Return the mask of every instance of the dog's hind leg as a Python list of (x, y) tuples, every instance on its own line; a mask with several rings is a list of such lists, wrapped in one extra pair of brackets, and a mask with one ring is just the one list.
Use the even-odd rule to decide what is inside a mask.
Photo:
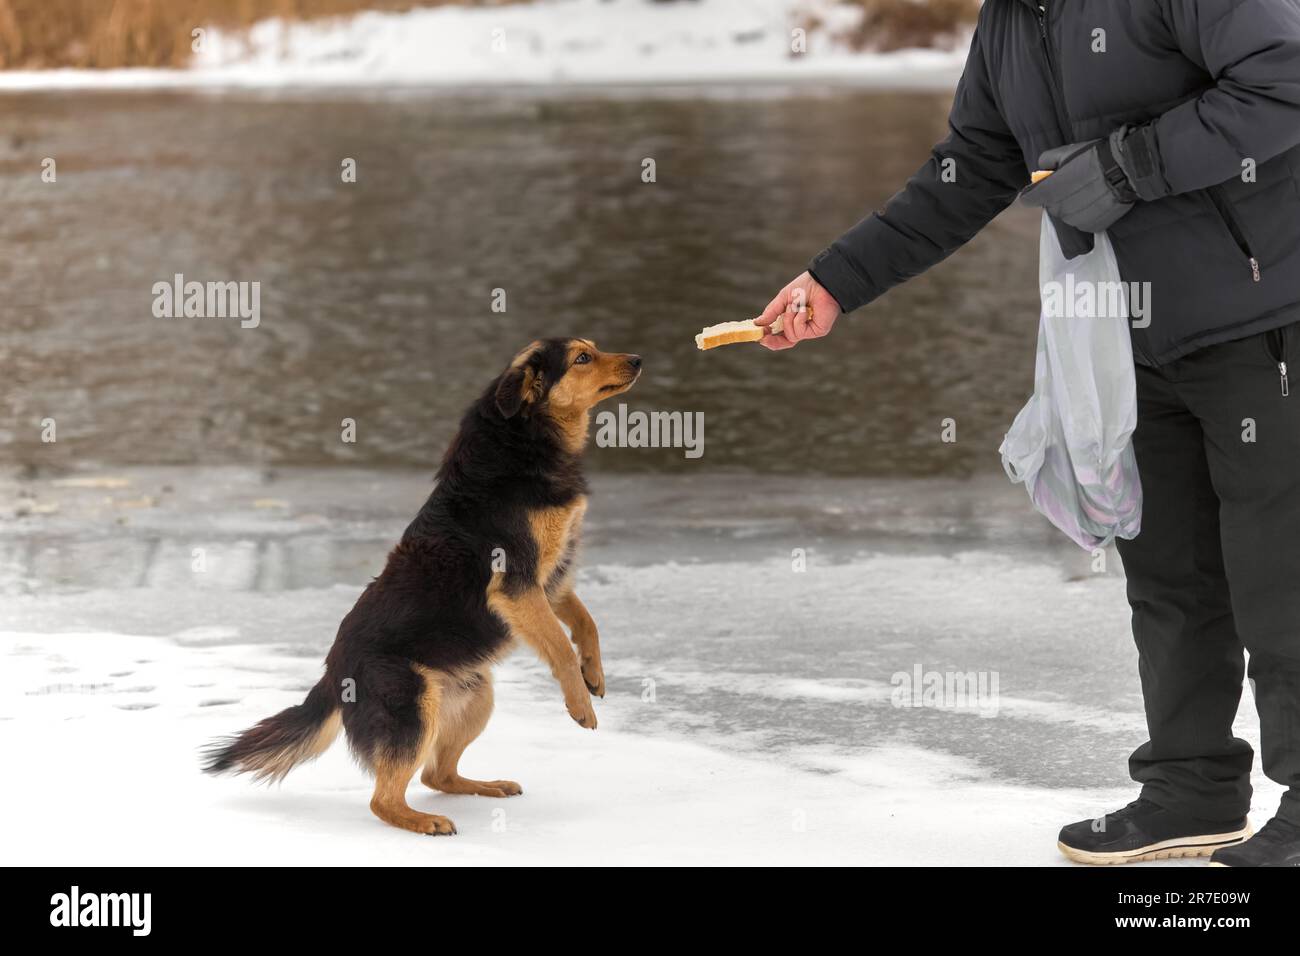
[(568, 713), (581, 727), (595, 730), (597, 723), (590, 695), (584, 681), (577, 658), (561, 625), (541, 588), (536, 586), (515, 597), (498, 590), (489, 592), (489, 607), (505, 621), (511, 633), (528, 643), (548, 665), (561, 687)]
[(605, 683), (597, 627), (586, 606), (570, 588), (557, 598), (551, 600), (551, 605), (558, 618), (570, 628), (572, 640), (578, 651), (583, 679), (591, 693), (603, 698), (605, 694)]
[(407, 805), (405, 793), (408, 784), (420, 764), (414, 761), (409, 763), (380, 761), (376, 764), (377, 782), (370, 806), (375, 815), (390, 825), (419, 833), (434, 835), (455, 834), (457, 829), (448, 817), (415, 811)]
[(419, 703), (419, 717), (421, 728), (418, 744), (413, 748), (405, 747), (395, 753), (383, 748), (374, 755), (373, 763), (376, 775), (376, 784), (370, 806), (373, 813), (386, 823), (404, 829), (431, 835), (454, 834), (457, 829), (448, 817), (415, 811), (406, 803), (406, 787), (429, 752), (436, 736), (441, 695), (441, 685), (437, 674), (424, 668), (416, 668), (424, 679), (424, 690)]
[(490, 717), (494, 705), (493, 689), (490, 673), (476, 672), (467, 678), (456, 682), (455, 691), (444, 691), (444, 706), (434, 743), (433, 752), (425, 766), (421, 779), (426, 786), (445, 793), (470, 794), (494, 797), (506, 797), (521, 794), (523, 790), (518, 783), (508, 780), (480, 781), (461, 777), (458, 772), (458, 762), (467, 746), (482, 732)]

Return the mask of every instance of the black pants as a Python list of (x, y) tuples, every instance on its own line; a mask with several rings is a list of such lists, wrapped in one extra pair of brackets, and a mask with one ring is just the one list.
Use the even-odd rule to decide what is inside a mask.
[[(1249, 673), (1261, 727), (1263, 769), (1269, 778), (1288, 786), (1279, 814), (1300, 824), (1300, 329), (1300, 325), (1204, 349), (1158, 369), (1137, 367), (1139, 423), (1133, 440), (1144, 493), (1143, 530), (1135, 540), (1118, 544), (1127, 576), (1150, 740), (1131, 755), (1130, 773), (1153, 803), (1206, 820), (1227, 821), (1244, 816), (1250, 806), (1252, 747), (1231, 733), (1245, 672), (1243, 648), (1250, 654)], [(1284, 395), (1283, 361), (1296, 372), (1290, 395)]]

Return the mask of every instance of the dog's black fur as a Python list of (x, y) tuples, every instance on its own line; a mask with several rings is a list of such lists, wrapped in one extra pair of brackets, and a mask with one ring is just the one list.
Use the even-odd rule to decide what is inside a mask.
[[(507, 596), (537, 586), (538, 547), (529, 518), (541, 509), (567, 507), (588, 492), (579, 448), (548, 409), (547, 394), (568, 372), (576, 339), (548, 339), (531, 345), (468, 409), (438, 471), (436, 487), (390, 554), (382, 573), (370, 583), (342, 622), (326, 659), (324, 675), (302, 703), (265, 720), (239, 736), (217, 744), (207, 752), (206, 772), (250, 771), (261, 777), (278, 778), (327, 747), (312, 740), (338, 710), (351, 748), (362, 764), (373, 769), (377, 762), (416, 759), (426, 733), (423, 712), (426, 681), (418, 668), (453, 675), (468, 691), (485, 678), (479, 672), (505, 651), (512, 637), (505, 622), (489, 608), (487, 598), (495, 553), (510, 556), (498, 585)], [(546, 584), (564, 577), (573, 558), (571, 544)], [(634, 381), (641, 360), (623, 355)], [(346, 694), (349, 679), (355, 692), (349, 701)]]

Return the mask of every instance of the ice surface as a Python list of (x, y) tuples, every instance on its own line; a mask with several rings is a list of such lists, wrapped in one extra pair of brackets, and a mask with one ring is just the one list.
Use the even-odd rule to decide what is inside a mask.
[(0, 646), (5, 659), (0, 737), (10, 767), (20, 768), (26, 784), (5, 789), (6, 860), (15, 864), (95, 864), (382, 863), (424, 864), (581, 863), (1053, 863), (1052, 835), (1061, 821), (1095, 805), (1098, 795), (998, 785), (971, 765), (901, 744), (864, 749), (856, 755), (808, 753), (823, 769), (816, 773), (698, 743), (687, 733), (660, 736), (633, 732), (643, 705), (635, 693), (618, 693), (599, 705), (601, 728), (585, 733), (568, 718), (558, 694), (540, 674), (511, 663), (498, 675), (498, 713), (462, 763), (464, 773), (490, 779), (506, 776), (523, 783), (525, 795), (508, 800), (434, 794), (414, 783), (409, 794), (413, 807), (449, 814), (460, 829), (457, 838), (432, 840), (389, 829), (368, 814), (369, 783), (340, 745), (275, 789), (198, 774), (196, 747), (298, 699), (318, 674), (318, 663), (261, 645), (186, 646), (166, 639), (106, 633), (4, 634)]
[[(1, 522), (0, 751), (21, 784), (0, 790), (6, 860), (17, 863), (730, 863), (1058, 864), (1054, 835), (1063, 823), (1098, 814), (1133, 798), (1124, 761), (1144, 732), (1118, 559), (1101, 574), (1030, 511), (1017, 488), (988, 483), (597, 476), (579, 590), (600, 625), (609, 686), (594, 734), (572, 723), (548, 672), (521, 650), (499, 670), (496, 715), (462, 763), (467, 775), (519, 780), (525, 795), (504, 801), (409, 790), (413, 806), (453, 817), (459, 836), (433, 840), (388, 829), (368, 814), (369, 782), (340, 744), (273, 790), (199, 774), (197, 748), (299, 700), (316, 678), (338, 622), (430, 487), (427, 476), (406, 473), (229, 469), (115, 469), (116, 488), (14, 478), (2, 487), (16, 507)], [(997, 674), (997, 695), (980, 706), (895, 706), (897, 677), (921, 672)], [(1280, 789), (1257, 775), (1256, 824), (1275, 809)], [(206, 547), (220, 570), (193, 572), (193, 547)], [(1248, 694), (1237, 732), (1258, 745)], [(806, 571), (792, 570), (794, 549), (803, 548)], [(118, 505), (152, 497), (148, 509)]]

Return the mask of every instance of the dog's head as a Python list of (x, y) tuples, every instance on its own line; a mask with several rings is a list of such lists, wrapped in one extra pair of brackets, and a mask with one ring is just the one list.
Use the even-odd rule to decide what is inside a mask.
[(628, 390), (639, 377), (642, 363), (640, 355), (601, 352), (591, 340), (576, 338), (550, 338), (534, 342), (518, 353), (496, 382), (495, 405), (505, 419), (543, 409), (552, 415), (567, 416), (583, 413), (602, 400)]

